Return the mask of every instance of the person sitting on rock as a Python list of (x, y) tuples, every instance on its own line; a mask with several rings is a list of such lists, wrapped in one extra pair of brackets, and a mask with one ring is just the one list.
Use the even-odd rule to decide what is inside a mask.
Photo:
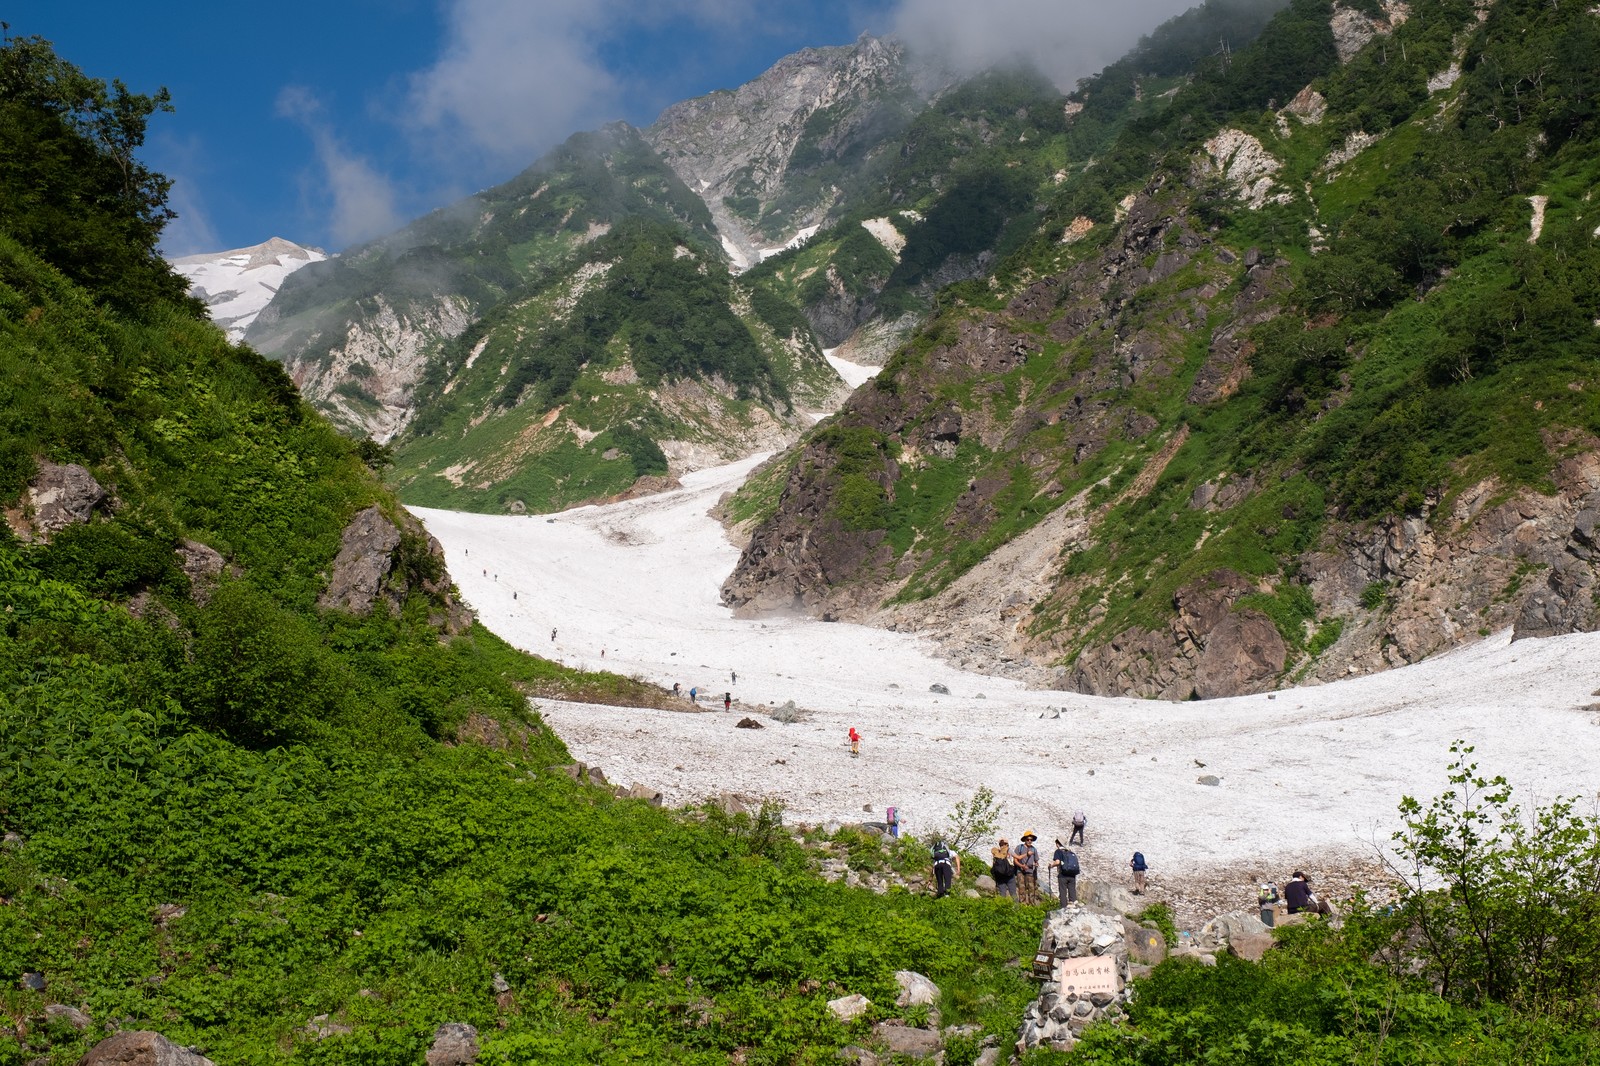
[(1305, 913), (1314, 913), (1331, 917), (1333, 908), (1327, 903), (1317, 898), (1310, 885), (1309, 879), (1303, 871), (1296, 870), (1284, 888), (1284, 897), (1288, 914)]

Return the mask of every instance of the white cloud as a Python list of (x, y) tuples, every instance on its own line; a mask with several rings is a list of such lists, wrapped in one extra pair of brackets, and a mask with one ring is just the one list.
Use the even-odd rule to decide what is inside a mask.
[(1095, 0), (990, 0), (978, 5), (966, 0), (899, 0), (891, 20), (892, 31), (916, 50), (939, 55), (962, 70), (973, 71), (1018, 58), (1031, 61), (1062, 88), (1070, 90), (1078, 79), (1092, 74), (1125, 53), (1140, 38), (1162, 22), (1193, 6), (1197, 0), (1127, 0), (1113, 5)]
[[(624, 82), (608, 53), (621, 46), (628, 34), (642, 30), (718, 34), (753, 26), (759, 14), (755, 0), (469, 0), (449, 0), (445, 14), (445, 41), (438, 61), (409, 79), (409, 112), (396, 117), (418, 123), (420, 138), (458, 167), (481, 160), (500, 166), (523, 166), (572, 133), (621, 117), (628, 101), (650, 88)], [(477, 157), (469, 161), (458, 158), (463, 150)]]
[(405, 220), (397, 209), (395, 192), (388, 178), (374, 169), (366, 160), (350, 152), (338, 138), (324, 117), (321, 103), (309, 89), (290, 85), (280, 92), (277, 103), (278, 113), (299, 123), (311, 138), (317, 162), (321, 169), (319, 191), (328, 198), (328, 227), (338, 245), (345, 246), (378, 236), (398, 228)]

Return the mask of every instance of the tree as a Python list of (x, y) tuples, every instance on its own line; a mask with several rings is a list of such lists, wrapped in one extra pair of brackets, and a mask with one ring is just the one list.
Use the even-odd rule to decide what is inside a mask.
[[(125, 312), (146, 315), (154, 302), (185, 302), (187, 283), (171, 271), (156, 249), (162, 229), (175, 215), (166, 202), (171, 180), (147, 168), (137, 158), (151, 114), (173, 110), (165, 88), (152, 95), (134, 94), (118, 79), (109, 86), (56, 55), (49, 41), (35, 36), (7, 39), (0, 47), (0, 227), (99, 298)], [(205, 313), (197, 302), (189, 301), (197, 318)]]
[(944, 838), (953, 851), (958, 853), (968, 851), (995, 834), (1004, 811), (1004, 803), (996, 801), (994, 791), (985, 785), (979, 787), (969, 801), (956, 803), (947, 820)]
[(1511, 789), (1503, 777), (1485, 779), (1468, 759), (1474, 748), (1458, 741), (1451, 747), (1450, 788), (1426, 806), (1407, 796), (1400, 807), (1406, 826), (1392, 837), (1400, 863), (1402, 911), (1415, 935), (1429, 975), (1444, 996), (1473, 1005), (1496, 1001), (1533, 1013), (1575, 1020), (1591, 1017), (1600, 987), (1600, 818), (1576, 813), (1574, 801), (1560, 798), (1527, 814), (1511, 801)]

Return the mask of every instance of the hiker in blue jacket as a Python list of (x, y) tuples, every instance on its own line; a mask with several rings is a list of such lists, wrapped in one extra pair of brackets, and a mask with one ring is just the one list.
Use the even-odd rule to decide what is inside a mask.
[(1133, 894), (1138, 895), (1144, 894), (1146, 886), (1147, 863), (1141, 851), (1135, 851), (1129, 864), (1132, 871), (1134, 885)]

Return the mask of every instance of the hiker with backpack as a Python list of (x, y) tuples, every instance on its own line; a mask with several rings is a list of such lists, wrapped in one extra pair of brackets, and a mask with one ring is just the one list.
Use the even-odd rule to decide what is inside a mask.
[(894, 806), (890, 806), (886, 808), (886, 823), (889, 834), (893, 839), (898, 839), (900, 834), (900, 824), (898, 812), (898, 808)]
[(935, 838), (931, 851), (935, 884), (935, 898), (942, 898), (950, 892), (954, 878), (960, 875), (960, 856), (952, 851), (941, 838)]
[(1078, 897), (1077, 892), (1076, 881), (1081, 872), (1080, 862), (1075, 853), (1057, 838), (1055, 851), (1050, 866), (1056, 869), (1059, 887), (1058, 897), (1060, 905), (1064, 907), (1069, 902), (1077, 902)]
[(1129, 864), (1132, 871), (1134, 885), (1133, 895), (1144, 895), (1146, 888), (1146, 875), (1148, 867), (1142, 852), (1135, 851)]
[(1020, 903), (1034, 905), (1039, 902), (1038, 872), (1039, 856), (1034, 842), (1037, 838), (1032, 830), (1027, 830), (1022, 836), (1019, 844), (1014, 850), (1011, 860), (1016, 869), (1020, 892)]
[(1016, 869), (1011, 859), (1011, 848), (1007, 839), (1001, 836), (996, 846), (991, 849), (991, 860), (990, 874), (995, 882), (997, 896), (1010, 898), (1014, 900), (1018, 898), (1018, 888), (1016, 880)]
[(859, 757), (861, 737), (857, 730), (853, 726), (849, 728), (848, 735), (851, 745), (851, 753), (852, 757)]
[(1086, 816), (1084, 811), (1080, 809), (1074, 812), (1072, 819), (1072, 830), (1069, 837), (1068, 846), (1074, 843), (1084, 846), (1084, 831), (1086, 824)]

